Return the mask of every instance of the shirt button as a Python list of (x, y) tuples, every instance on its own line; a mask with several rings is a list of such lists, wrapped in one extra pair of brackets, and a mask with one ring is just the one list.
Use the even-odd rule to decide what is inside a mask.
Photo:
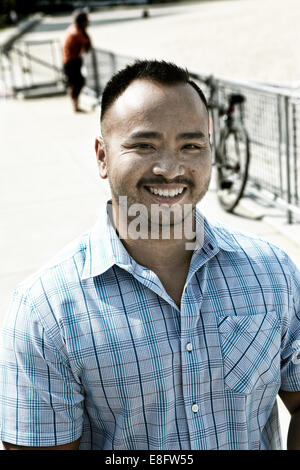
[(192, 406), (192, 410), (195, 414), (196, 413), (199, 411), (199, 408), (197, 404), (193, 404)]
[(187, 351), (191, 352), (193, 348), (193, 347), (192, 343), (187, 343), (186, 347)]

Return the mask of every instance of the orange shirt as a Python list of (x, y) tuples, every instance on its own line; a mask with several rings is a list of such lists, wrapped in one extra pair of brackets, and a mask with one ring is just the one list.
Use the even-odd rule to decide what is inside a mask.
[(63, 45), (63, 62), (64, 64), (72, 60), (79, 58), (86, 49), (86, 47), (90, 45), (90, 41), (89, 37), (82, 32), (77, 26), (76, 24), (73, 24), (68, 27)]

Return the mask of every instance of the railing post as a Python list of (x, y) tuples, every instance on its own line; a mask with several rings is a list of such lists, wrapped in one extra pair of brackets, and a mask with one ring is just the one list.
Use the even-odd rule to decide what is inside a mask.
[(295, 202), (297, 206), (299, 201), (298, 188), (298, 176), (297, 147), (297, 119), (296, 104), (292, 102), (292, 117), (293, 139), (293, 153), (294, 175), (294, 186)]
[(11, 56), (13, 49), (11, 49), (11, 50), (7, 52), (6, 56), (9, 62), (10, 81), (12, 82), (10, 84), (12, 91), (14, 97), (16, 94), (16, 82), (14, 70), (13, 65), (13, 60)]
[(1, 46), (0, 47), (0, 81), (2, 81), (4, 88), (3, 93), (6, 98), (6, 79), (5, 74), (4, 59), (4, 54), (3, 54)]
[[(23, 73), (24, 67), (23, 57), (22, 48), (22, 44), (20, 44), (20, 53), (18, 53), (19, 69), (21, 77), (22, 83), (22, 87), (25, 88), (26, 86), (26, 81), (24, 77), (24, 71)], [(17, 81), (16, 84), (17, 86)]]
[(33, 87), (34, 83), (32, 68), (32, 64), (31, 60), (30, 47), (28, 43), (24, 42), (24, 48), (27, 54), (26, 55), (27, 61), (26, 72), (23, 72), (28, 74), (28, 84), (29, 82), (31, 87), (32, 85)]
[(111, 62), (112, 68), (112, 74), (110, 75), (114, 75), (117, 71), (116, 61), (116, 57), (114, 53), (110, 53)]
[[(291, 178), (290, 169), (291, 171), (290, 164), (290, 136), (289, 115), (289, 98), (287, 95), (285, 98), (285, 115), (286, 137), (286, 167), (287, 189), (287, 200), (288, 204), (291, 204)], [(289, 208), (287, 211), (287, 220), (288, 224), (292, 224), (292, 212)]]
[(93, 71), (94, 81), (95, 91), (98, 99), (100, 97), (101, 93), (101, 88), (99, 76), (98, 65), (96, 53), (96, 51), (93, 47), (91, 51), (92, 61)]
[(282, 130), (282, 96), (278, 94), (277, 97), (277, 106), (278, 126), (278, 162), (279, 168), (280, 188), (280, 193), (282, 199), (283, 197), (283, 186), (282, 165), (282, 156), (283, 148), (282, 150), (283, 145)]
[[(52, 40), (50, 44), (52, 58), (53, 64), (55, 66), (59, 65), (58, 64), (58, 62), (56, 52), (56, 45), (55, 47), (56, 41), (54, 40)], [(59, 81), (59, 75), (57, 70), (58, 69), (54, 70), (54, 77), (56, 80), (58, 84)]]
[[(211, 118), (212, 118), (213, 126), (213, 135), (212, 133), (213, 141), (212, 143), (213, 147), (213, 159), (214, 163), (216, 161), (217, 143), (219, 139), (220, 127), (220, 116), (218, 110), (214, 107), (212, 107)], [(219, 82), (215, 80), (214, 84), (215, 88), (214, 100), (215, 99), (218, 104), (219, 100)]]

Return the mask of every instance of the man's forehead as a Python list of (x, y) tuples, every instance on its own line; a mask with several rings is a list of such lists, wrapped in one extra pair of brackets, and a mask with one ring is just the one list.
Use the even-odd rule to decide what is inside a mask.
[(151, 115), (170, 115), (170, 118), (175, 118), (179, 115), (187, 114), (191, 117), (195, 117), (207, 119), (207, 110), (196, 90), (189, 83), (168, 84), (164, 84), (146, 79), (136, 79), (126, 89), (111, 105), (104, 117), (103, 122), (110, 121), (110, 126), (115, 122), (130, 119), (145, 119), (147, 115), (151, 119)]
[(203, 104), (196, 90), (188, 83), (183, 83), (167, 84), (147, 79), (137, 79), (132, 82), (116, 100), (112, 106), (122, 103), (139, 105), (147, 103), (148, 105), (155, 101), (161, 102), (171, 100), (176, 102), (183, 100), (195, 101), (196, 104)]

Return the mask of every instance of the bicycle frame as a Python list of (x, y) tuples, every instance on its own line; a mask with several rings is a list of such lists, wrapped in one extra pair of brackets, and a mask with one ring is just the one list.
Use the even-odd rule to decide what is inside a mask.
[[(213, 164), (216, 168), (217, 182), (217, 192), (218, 198), (225, 211), (232, 212), (241, 198), (247, 181), (250, 155), (249, 144), (249, 139), (243, 121), (243, 117), (241, 105), (245, 100), (244, 96), (240, 94), (232, 94), (228, 96), (226, 105), (220, 105), (216, 99), (216, 95), (217, 87), (214, 79), (210, 77), (206, 82), (210, 89), (210, 96), (208, 102), (208, 107), (211, 112), (211, 116), (214, 125), (213, 138), (214, 147), (213, 156)], [(217, 122), (222, 124), (218, 130), (217, 137), (214, 118), (216, 118), (215, 112), (217, 112)], [(240, 107), (240, 113), (236, 113), (237, 106)]]

